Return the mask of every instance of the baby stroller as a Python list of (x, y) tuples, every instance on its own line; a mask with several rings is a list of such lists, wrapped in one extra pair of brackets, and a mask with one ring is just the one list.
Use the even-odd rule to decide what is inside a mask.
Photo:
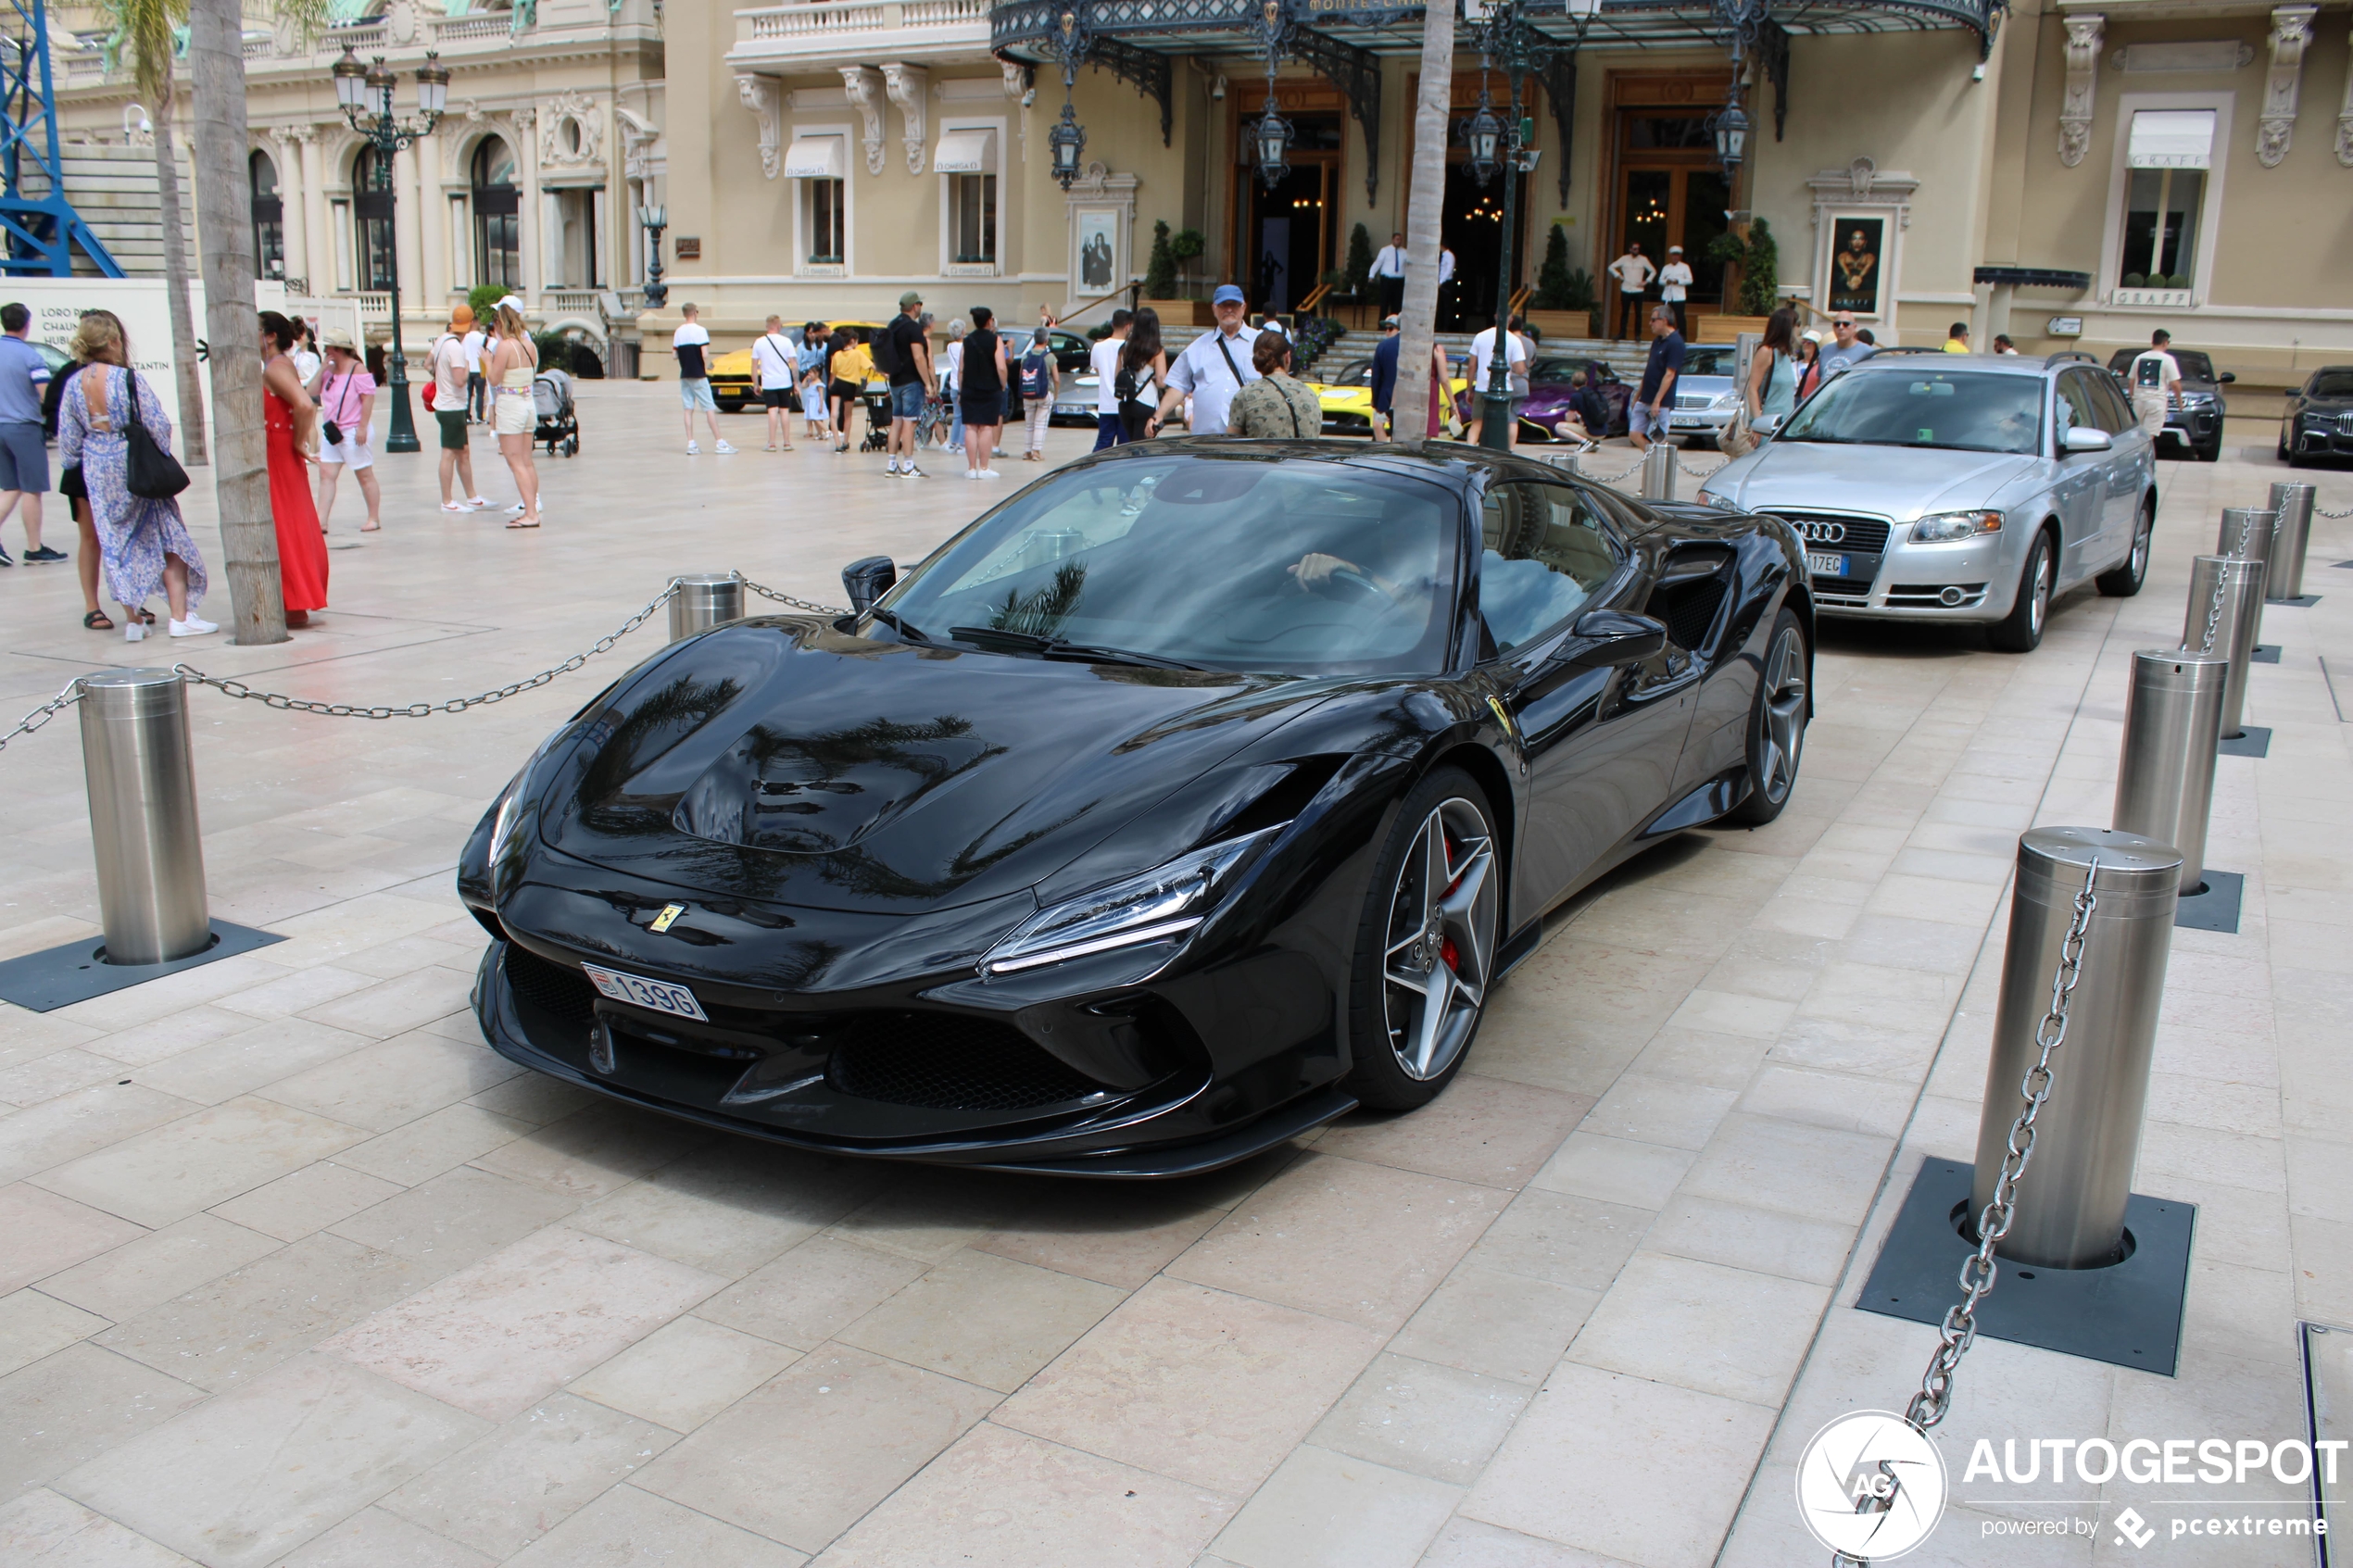
[(888, 449), (891, 418), (891, 393), (887, 389), (879, 390), (870, 389), (863, 393), (862, 399), (865, 408), (866, 429), (858, 449), (862, 452), (881, 452)]
[(542, 370), (534, 377), (533, 389), (535, 420), (533, 445), (545, 444), (551, 458), (560, 445), (566, 457), (577, 456), (579, 441), (572, 375), (560, 370)]

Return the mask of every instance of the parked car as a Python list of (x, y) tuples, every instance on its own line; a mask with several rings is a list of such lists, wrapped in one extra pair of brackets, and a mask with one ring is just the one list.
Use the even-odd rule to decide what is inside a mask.
[(705, 1126), (831, 1153), (1097, 1177), (1165, 1177), (1229, 1165), (1363, 1105), (1403, 1111), (1428, 1103), (1462, 1067), (1496, 984), (1540, 942), (1545, 915), (1641, 847), (1705, 822), (1769, 822), (1791, 798), (1812, 708), (1813, 616), (1798, 537), (1778, 519), (1648, 506), (1529, 460), (1449, 445), (1428, 458), (1345, 442), (1142, 442), (1079, 459), (1004, 499), (898, 581), (881, 557), (845, 571), (853, 613), (758, 616), (673, 644), (617, 681), (545, 741), (485, 813), (460, 855), (459, 896), (491, 935), (475, 992), (477, 1019), (500, 1054), (549, 1077)]
[(2296, 468), (2320, 457), (2353, 457), (2353, 366), (2331, 366), (2315, 370), (2305, 383), (2288, 394), (2279, 441), (2279, 456)]
[(1521, 440), (1554, 440), (1553, 432), (1569, 408), (1572, 374), (1583, 370), (1610, 410), (1609, 429), (1592, 433), (1598, 437), (1627, 433), (1627, 412), (1632, 390), (1605, 360), (1539, 356), (1530, 364), (1530, 395), (1521, 408), (1519, 435)]
[[(1316, 391), (1324, 411), (1323, 429), (1327, 435), (1369, 435), (1371, 432), (1372, 400), (1372, 359), (1366, 357), (1347, 360), (1331, 377), (1309, 377), (1306, 383)], [(1461, 399), (1467, 383), (1458, 373), (1450, 378), (1450, 395)]]
[(1685, 364), (1672, 389), (1674, 399), (1673, 433), (1687, 445), (1714, 445), (1741, 401), (1733, 369), (1734, 347), (1728, 345), (1692, 345), (1686, 349)]
[[(2203, 352), (2173, 346), (2169, 348), (2181, 371), (2182, 392), (2169, 395), (2163, 436), (2185, 446), (2197, 460), (2213, 463), (2221, 456), (2227, 407), (2219, 388), (2235, 382), (2234, 372), (2216, 373), (2209, 356)], [(2111, 355), (2108, 367), (2131, 402), (2132, 389), (2126, 383), (2132, 364), (2145, 349), (2122, 348)]]
[(1805, 540), (1815, 598), (1824, 615), (1984, 623), (1993, 646), (2022, 653), (2040, 644), (2052, 598), (2087, 579), (2112, 597), (2137, 594), (2145, 575), (2157, 502), (2154, 447), (2112, 377), (2079, 356), (2040, 359), (1884, 350), (1822, 386), (1779, 427), (1757, 451), (1718, 469), (1701, 486), (1700, 497), (1714, 506), (1787, 518)]
[[(707, 368), (714, 400), (722, 412), (733, 414), (749, 406), (759, 407), (761, 399), (751, 349), (748, 346), (711, 358)], [(883, 324), (868, 321), (842, 321), (829, 324), (828, 330), (846, 329), (860, 343), (870, 343)], [(799, 324), (788, 322), (783, 334), (797, 354), (802, 345)]]

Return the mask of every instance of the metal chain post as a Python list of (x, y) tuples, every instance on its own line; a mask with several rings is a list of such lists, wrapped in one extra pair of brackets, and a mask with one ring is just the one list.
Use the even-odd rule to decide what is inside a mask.
[(792, 608), (829, 616), (838, 616), (850, 613), (847, 608), (824, 605), (789, 596), (753, 582), (736, 572), (736, 576), (746, 589), (761, 596)]
[[(2227, 573), (2218, 572), (2200, 652), (2208, 654), (2212, 652), (2226, 596)], [(2243, 515), (2239, 536), (2231, 552), (2233, 558), (2243, 557), (2251, 525), (2251, 516)]]
[(83, 694), (80, 677), (76, 677), (52, 699), (31, 712), (12, 729), (0, 736), (0, 749), (5, 749), (10, 741), (38, 730), (64, 710), (82, 699)]
[[(2075, 904), (2052, 985), (2050, 1004), (2036, 1028), (2037, 1060), (2020, 1082), (2025, 1106), (2012, 1126), (1993, 1197), (1978, 1218), (1978, 1249), (1963, 1261), (1958, 1276), (1963, 1297), (1948, 1310), (1939, 1330), (1939, 1343), (1904, 1414), (1905, 1421), (1924, 1436), (1949, 1411), (1953, 1374), (1975, 1340), (1975, 1308), (1994, 1290), (1998, 1273), (1994, 1250), (2012, 1225), (2019, 1183), (2026, 1172), (2035, 1142), (2035, 1123), (2051, 1092), (2055, 1077), (2051, 1061), (2066, 1041), (2070, 1001), (2080, 979), (2089, 922), (2099, 902), (2094, 889), (2100, 861), (2093, 858)], [(1834, 1551), (1831, 1568), (1868, 1568), (1868, 1560)]]

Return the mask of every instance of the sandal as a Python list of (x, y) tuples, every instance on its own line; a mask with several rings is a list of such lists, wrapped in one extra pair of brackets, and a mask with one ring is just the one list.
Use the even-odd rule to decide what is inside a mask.
[(137, 611), (137, 618), (143, 625), (152, 626), (157, 623), (156, 617), (152, 611), (143, 608)]
[(82, 623), (86, 629), (100, 631), (110, 631), (116, 629), (116, 622), (102, 610), (93, 610), (85, 615)]

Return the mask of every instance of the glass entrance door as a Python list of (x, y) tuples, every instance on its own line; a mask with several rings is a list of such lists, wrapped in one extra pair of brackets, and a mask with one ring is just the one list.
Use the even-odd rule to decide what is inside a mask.
[(1238, 226), (1235, 278), (1247, 294), (1252, 312), (1287, 313), (1294, 310), (1335, 264), (1337, 198), (1341, 184), (1340, 124), (1338, 116), (1290, 115), (1296, 134), (1283, 179), (1270, 191), (1247, 163), (1237, 169), (1242, 220)]
[[(1731, 192), (1718, 165), (1706, 118), (1678, 109), (1634, 108), (1620, 110), (1617, 234), (1610, 260), (1624, 254), (1630, 244), (1639, 243), (1655, 268), (1666, 265), (1671, 246), (1679, 245), (1694, 277), (1686, 293), (1692, 307), (1720, 308), (1723, 297), (1724, 267), (1708, 259), (1709, 247), (1726, 230)], [(1644, 325), (1627, 321), (1614, 279), (1607, 280), (1616, 318), (1610, 322), (1613, 335), (1646, 335)], [(1654, 280), (1646, 299), (1658, 300), (1658, 285)]]

